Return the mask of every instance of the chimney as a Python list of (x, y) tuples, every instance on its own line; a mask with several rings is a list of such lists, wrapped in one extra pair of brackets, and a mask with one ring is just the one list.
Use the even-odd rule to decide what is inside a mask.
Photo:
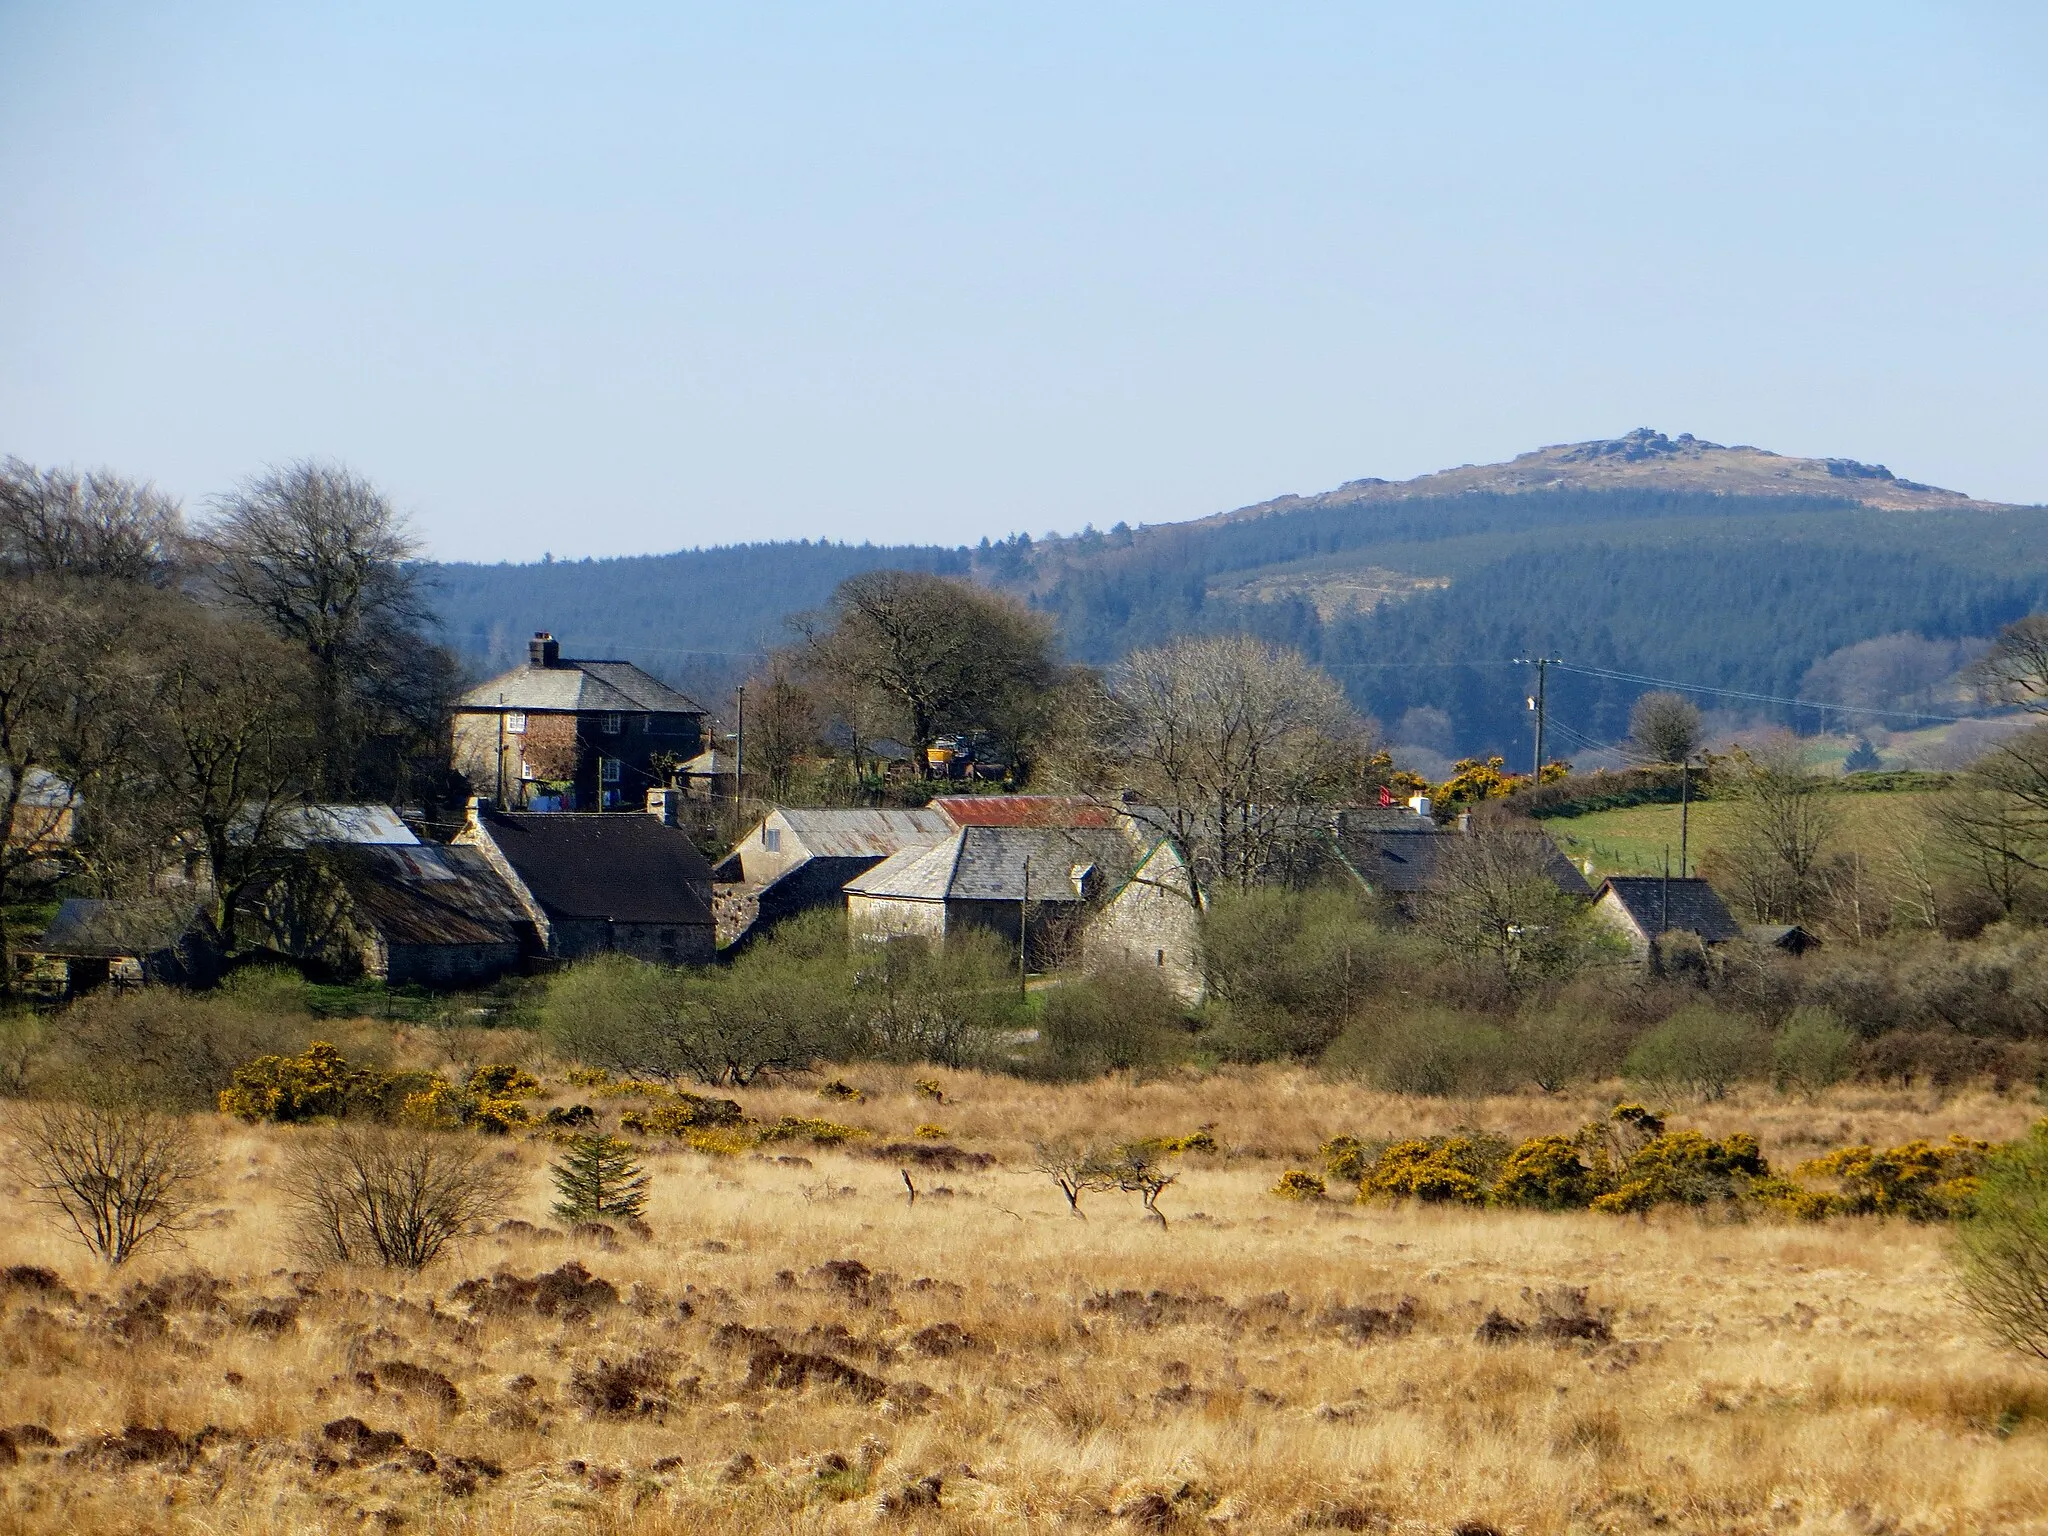
[(536, 668), (551, 668), (560, 666), (560, 645), (548, 631), (536, 632), (529, 644), (529, 665)]
[(645, 809), (647, 813), (655, 817), (665, 826), (675, 826), (677, 821), (677, 801), (680, 797), (678, 791), (662, 786), (647, 790)]

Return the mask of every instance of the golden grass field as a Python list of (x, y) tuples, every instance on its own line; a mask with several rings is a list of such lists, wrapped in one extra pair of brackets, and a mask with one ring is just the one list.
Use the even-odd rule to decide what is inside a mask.
[[(1267, 1192), (1324, 1137), (1482, 1126), (1515, 1135), (1572, 1128), (1612, 1098), (1403, 1101), (1282, 1069), (1069, 1088), (942, 1072), (948, 1103), (918, 1097), (906, 1070), (852, 1068), (868, 1102), (830, 1105), (800, 1087), (739, 1094), (753, 1116), (824, 1115), (897, 1139), (932, 1121), (993, 1168), (914, 1173), (923, 1197), (910, 1203), (895, 1161), (790, 1145), (733, 1158), (653, 1151), (652, 1239), (492, 1234), (417, 1278), (376, 1271), (298, 1275), (280, 1244), (275, 1170), (296, 1131), (207, 1121), (221, 1161), (206, 1228), (110, 1277), (0, 1188), (0, 1264), (56, 1268), (75, 1297), (0, 1288), (0, 1426), (39, 1425), (0, 1474), (0, 1532), (535, 1532), (1088, 1531), (1911, 1532), (2048, 1531), (2048, 1375), (1984, 1343), (1950, 1297), (1941, 1231), (1854, 1219), (1809, 1226), (1290, 1203)], [(1837, 1090), (1813, 1106), (1756, 1091), (1675, 1119), (1718, 1134), (1750, 1127), (1785, 1166), (1845, 1141), (2019, 1134), (2040, 1111), (2030, 1097)], [(1034, 1136), (1183, 1133), (1209, 1124), (1221, 1150), (1190, 1156), (1151, 1224), (1130, 1195), (1091, 1194), (1080, 1222), (1028, 1160)], [(1534, 1323), (1539, 1295), (1576, 1287), (1610, 1320), (1611, 1341), (1479, 1343), (1473, 1332), (1490, 1310)], [(618, 1303), (568, 1296), (547, 1316), (504, 1284), (482, 1303), (450, 1294), (469, 1278), (550, 1273), (573, 1260), (617, 1289)], [(509, 1142), (529, 1187), (517, 1217), (546, 1223), (545, 1142)], [(586, 1389), (597, 1361), (646, 1367), (611, 1380), (612, 1414)]]

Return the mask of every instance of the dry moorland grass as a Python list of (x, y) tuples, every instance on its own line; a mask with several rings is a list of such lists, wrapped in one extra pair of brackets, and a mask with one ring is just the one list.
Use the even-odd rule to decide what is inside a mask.
[[(741, 1095), (753, 1115), (824, 1114), (898, 1140), (930, 1121), (993, 1167), (913, 1170), (923, 1196), (908, 1202), (896, 1161), (794, 1144), (732, 1159), (653, 1151), (652, 1239), (515, 1230), (481, 1238), (428, 1274), (294, 1273), (280, 1243), (275, 1174), (295, 1131), (209, 1123), (221, 1163), (212, 1220), (186, 1242), (107, 1276), (37, 1221), (11, 1185), (0, 1190), (0, 1265), (53, 1268), (67, 1290), (0, 1284), (0, 1415), (18, 1459), (0, 1469), (0, 1531), (1160, 1531), (1398, 1530), (1802, 1532), (2048, 1531), (2048, 1379), (1982, 1342), (1950, 1299), (1939, 1230), (1850, 1219), (1809, 1226), (1286, 1203), (1267, 1191), (1323, 1137), (1481, 1125), (1517, 1135), (1568, 1128), (1612, 1099), (1505, 1098), (1464, 1105), (1393, 1099), (1282, 1071), (1056, 1088), (944, 1072), (947, 1104), (917, 1096), (911, 1072), (850, 1069), (869, 1101), (828, 1105), (797, 1087)], [(1757, 1093), (1684, 1119), (1714, 1133), (1752, 1127), (1784, 1163), (1845, 1140), (2018, 1133), (2039, 1110), (2022, 1097), (1841, 1092), (1814, 1107)], [(1209, 1123), (1223, 1151), (1187, 1157), (1162, 1231), (1126, 1195), (1092, 1194), (1081, 1222), (1027, 1160), (1034, 1136), (1180, 1132)], [(508, 1143), (529, 1187), (518, 1216), (544, 1222), (546, 1144)], [(1474, 1334), (1495, 1310), (1528, 1331), (1489, 1345)]]

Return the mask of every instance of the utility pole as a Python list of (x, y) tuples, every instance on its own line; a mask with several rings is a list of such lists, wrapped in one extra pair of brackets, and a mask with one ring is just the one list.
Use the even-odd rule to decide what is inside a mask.
[(502, 811), (506, 808), (504, 794), (506, 737), (505, 696), (502, 690), (498, 696), (496, 772), (496, 791), (495, 808)]
[(1529, 699), (1529, 707), (1535, 715), (1534, 763), (1531, 776), (1532, 785), (1540, 784), (1544, 755), (1547, 719), (1547, 666), (1560, 662), (1561, 658), (1552, 656), (1524, 657), (1515, 658), (1519, 663), (1534, 665), (1537, 670), (1537, 686), (1535, 694)]
[(1681, 879), (1686, 878), (1687, 870), (1689, 819), (1689, 760), (1681, 760), (1681, 839), (1679, 873)]
[(1023, 862), (1022, 874), (1023, 880), (1019, 909), (1019, 978), (1020, 1000), (1028, 997), (1027, 972), (1028, 929), (1028, 908), (1030, 861), (1028, 855)]
[(734, 794), (735, 832), (736, 837), (743, 824), (744, 764), (744, 705), (745, 683), (736, 686), (736, 709)]

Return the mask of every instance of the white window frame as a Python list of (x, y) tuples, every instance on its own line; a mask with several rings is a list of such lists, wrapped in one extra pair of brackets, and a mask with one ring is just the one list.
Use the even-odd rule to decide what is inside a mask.
[(610, 712), (604, 716), (601, 726), (602, 734), (611, 735), (617, 735), (623, 732), (624, 726), (622, 712)]
[(609, 757), (600, 757), (600, 774), (601, 784), (618, 784), (621, 780), (621, 760)]
[(517, 735), (524, 735), (527, 730), (527, 715), (525, 711), (509, 711), (506, 716), (506, 730), (508, 734)]

